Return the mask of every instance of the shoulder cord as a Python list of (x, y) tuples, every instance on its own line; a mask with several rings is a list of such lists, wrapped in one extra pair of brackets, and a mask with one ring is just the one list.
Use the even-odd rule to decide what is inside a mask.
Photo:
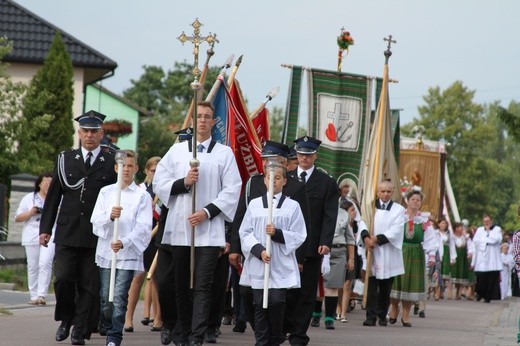
[(65, 170), (65, 160), (64, 155), (62, 152), (59, 156), (58, 161), (58, 176), (62, 187), (66, 187), (72, 190), (77, 190), (81, 187), (83, 187), (84, 181), (85, 178), (81, 178), (76, 184), (72, 185), (68, 183)]

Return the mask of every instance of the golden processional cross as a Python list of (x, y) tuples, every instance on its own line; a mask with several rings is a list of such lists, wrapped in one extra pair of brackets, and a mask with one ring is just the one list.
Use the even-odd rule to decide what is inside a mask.
[(184, 46), (184, 44), (187, 41), (193, 43), (194, 47), (193, 51), (194, 57), (194, 66), (192, 72), (196, 81), (200, 73), (200, 71), (198, 67), (198, 63), (199, 47), (202, 42), (207, 42), (211, 45), (216, 39), (214, 35), (210, 33), (206, 36), (200, 36), (200, 29), (203, 24), (196, 18), (194, 22), (190, 25), (194, 28), (194, 32), (192, 36), (187, 36), (184, 31), (181, 34), (178, 38)]
[[(190, 86), (194, 93), (192, 104), (194, 104), (192, 118), (193, 133), (192, 142), (192, 151), (193, 157), (188, 164), (193, 168), (199, 167), (200, 163), (197, 157), (197, 135), (197, 120), (198, 96), (199, 92), (202, 88), (202, 84), (197, 80), (200, 73), (198, 66), (199, 45), (203, 42), (208, 42), (211, 46), (216, 40), (215, 36), (210, 33), (206, 36), (200, 36), (200, 30), (202, 23), (196, 18), (192, 25), (194, 29), (193, 36), (187, 36), (183, 31), (178, 38), (183, 45), (187, 41), (193, 43), (194, 47), (193, 51), (194, 57), (194, 66), (192, 72), (194, 79)], [(191, 226), (190, 267), (190, 288), (194, 288), (195, 262), (195, 226)], [(191, 186), (192, 202), (192, 215), (196, 212), (197, 208), (196, 203), (196, 183)]]

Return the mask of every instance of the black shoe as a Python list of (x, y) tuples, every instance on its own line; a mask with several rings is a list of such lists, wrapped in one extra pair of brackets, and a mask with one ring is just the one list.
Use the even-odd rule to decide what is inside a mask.
[(146, 326), (149, 325), (149, 324), (151, 321), (149, 317), (146, 317), (142, 319), (141, 322), (142, 324)]
[(334, 325), (334, 321), (325, 321), (325, 328), (330, 330), (334, 330), (335, 329)]
[(475, 295), (477, 303), (478, 302), (480, 302), (482, 298), (478, 293), (476, 294)]
[(235, 325), (232, 330), (233, 332), (244, 333), (246, 329), (246, 325), (247, 326), (245, 321), (241, 321), (237, 320)]
[(379, 319), (379, 322), (378, 322), (380, 326), (387, 326), (388, 322), (386, 319), (386, 318), (382, 319)]
[(229, 315), (225, 316), (224, 315), (224, 319), (223, 317), (221, 324), (222, 322), (222, 325), (231, 325), (232, 323), (233, 317)]
[(363, 326), (375, 326), (376, 324), (375, 320), (366, 319), (363, 323)]
[[(128, 332), (129, 333), (134, 332), (134, 330), (133, 326), (129, 326), (131, 327), (124, 327), (124, 332)], [(105, 334), (106, 336), (106, 332), (105, 330)]]
[(56, 335), (55, 337), (56, 341), (62, 341), (68, 338), (68, 337), (70, 333), (71, 324), (68, 322), (62, 321), (60, 325), (57, 330)]
[(163, 345), (167, 345), (171, 343), (173, 340), (173, 329), (170, 329), (163, 327), (160, 334), (161, 342)]
[(99, 335), (102, 336), (107, 336), (107, 330), (103, 328), (100, 327), (99, 330)]
[(391, 318), (389, 318), (388, 323), (393, 324), (395, 324), (397, 321), (397, 319)]
[(199, 341), (191, 341), (189, 345), (192, 346), (202, 346), (203, 343)]
[(418, 306), (414, 306), (414, 310), (413, 311), (414, 315), (418, 315), (419, 311), (419, 307)]
[(419, 313), (419, 317), (421, 318), (425, 318), (425, 311), (423, 310), (422, 309)]
[(320, 317), (312, 317), (312, 319), (310, 325), (313, 327), (319, 327), (320, 325)]
[(215, 334), (212, 332), (208, 332), (210, 333), (206, 333), (205, 336), (204, 341), (207, 343), (217, 343), (217, 338)]
[(74, 345), (85, 345), (85, 341), (83, 336), (82, 333), (75, 329), (74, 328), (71, 334), (71, 344)]
[(412, 327), (412, 324), (409, 322), (404, 322), (404, 321), (401, 317), (401, 320), (403, 327)]

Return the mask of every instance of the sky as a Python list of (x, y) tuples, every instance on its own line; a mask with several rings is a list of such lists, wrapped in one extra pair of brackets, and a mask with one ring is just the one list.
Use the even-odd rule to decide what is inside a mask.
[[(392, 46), (393, 54), (389, 62), (390, 78), (398, 80), (389, 87), (391, 109), (401, 109), (401, 125), (419, 116), (417, 107), (425, 104), (423, 98), (431, 87), (439, 87), (443, 90), (459, 79), (468, 89), (476, 91), (474, 102), (487, 103), (498, 101), (506, 108), (511, 100), (520, 101), (520, 46), (518, 42), (520, 38), (520, 0), (484, 1), (480, 0), (434, 1), (400, 0), (393, 1), (383, 0), (350, 1), (324, 0), (267, 0), (259, 1), (215, 0), (182, 1), (176, 0), (14, 0), (24, 7), (115, 61), (118, 65), (114, 76), (103, 81), (103, 86), (119, 95), (143, 74), (143, 65), (160, 66), (166, 71), (172, 69), (175, 62), (193, 62), (192, 45), (182, 45), (177, 38), (184, 30), (188, 34), (194, 32), (191, 23), (197, 18), (204, 24), (200, 34), (216, 33), (219, 40), (210, 66), (221, 66), (230, 54), (244, 55), (237, 77), (252, 110), (256, 107), (273, 87), (280, 86), (280, 94), (269, 103), (269, 107), (286, 107), (290, 70), (280, 66), (288, 64), (332, 70), (336, 69), (337, 44), (336, 39), (342, 27), (350, 32), (355, 41), (343, 63), (343, 71), (372, 76), (382, 76), (386, 43), (382, 39), (390, 34), (398, 42)], [(200, 68), (205, 60), (207, 45), (201, 45)]]

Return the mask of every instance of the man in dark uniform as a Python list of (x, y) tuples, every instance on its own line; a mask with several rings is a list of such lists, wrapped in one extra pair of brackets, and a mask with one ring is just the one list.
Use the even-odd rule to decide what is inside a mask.
[(116, 182), (115, 162), (113, 154), (101, 150), (100, 143), (103, 137), (102, 123), (106, 116), (92, 110), (74, 119), (79, 123), (78, 133), (81, 143), (81, 149), (65, 151), (59, 154), (57, 164), (42, 213), (40, 224), (40, 245), (47, 246), (56, 222), (56, 232), (54, 240), (56, 244), (55, 257), (55, 278), (54, 286), (56, 298), (55, 320), (62, 322), (56, 333), (56, 341), (64, 341), (69, 335), (71, 326), (74, 325), (71, 337), (72, 345), (85, 345), (84, 338), (89, 338), (93, 328), (93, 318), (97, 326), (98, 315), (92, 314), (91, 308), (99, 305), (99, 275), (95, 260), (97, 237), (93, 234), (90, 219), (99, 192), (102, 187)]
[[(253, 199), (266, 194), (267, 190), (264, 180), (264, 174), (260, 174), (251, 177), (246, 184), (240, 199), (232, 226), (232, 230), (230, 238), (230, 251), (229, 260), (232, 265), (238, 268), (241, 255), (241, 246), (240, 242), (239, 229), (245, 214), (249, 202)], [(305, 185), (297, 179), (288, 177), (287, 182), (282, 191), (284, 195), (291, 198), (299, 203), (306, 223), (307, 230), (309, 230), (310, 224), (310, 216), (309, 203), (306, 192)], [(262, 158), (265, 172), (267, 162), (269, 157), (275, 157), (281, 165), (286, 166), (289, 153), (288, 145), (267, 140), (262, 151)], [(247, 320), (254, 329), (254, 312), (252, 300), (252, 291), (250, 287), (245, 287), (241, 286), (242, 302), (244, 304)], [(298, 263), (302, 265), (306, 256), (297, 257)]]
[(321, 267), (322, 257), (330, 252), (335, 229), (338, 210), (338, 187), (334, 179), (316, 168), (314, 164), (317, 157), (317, 150), (322, 141), (307, 136), (294, 140), (298, 159), (298, 168), (288, 173), (288, 176), (299, 180), (305, 184), (309, 203), (311, 224), (307, 231), (307, 239), (297, 251), (298, 262), (301, 263), (299, 258), (304, 258), (303, 267), (301, 273), (301, 288), (292, 290), (286, 313), (290, 336), (289, 341), (291, 345), (307, 345), (309, 341), (307, 331), (311, 320)]

